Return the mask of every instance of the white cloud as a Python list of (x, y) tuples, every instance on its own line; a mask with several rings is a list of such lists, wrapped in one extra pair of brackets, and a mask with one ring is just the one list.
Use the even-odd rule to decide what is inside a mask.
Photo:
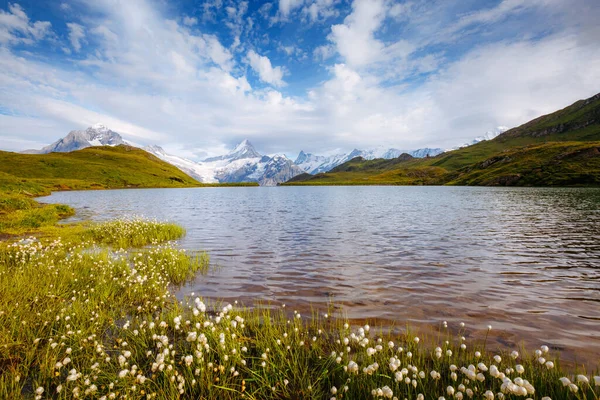
[(248, 60), (249, 58), (249, 63), (252, 68), (259, 76), (261, 81), (273, 85), (277, 87), (286, 85), (285, 84), (282, 78), (283, 78), (283, 71), (281, 67), (272, 67), (271, 63), (268, 57), (257, 54), (254, 50), (250, 50), (247, 54)]
[(81, 50), (82, 42), (85, 41), (85, 31), (83, 26), (76, 23), (66, 23), (67, 27), (69, 31), (69, 39), (72, 46), (75, 51), (78, 52)]
[(316, 22), (320, 20), (324, 20), (328, 18), (338, 16), (339, 12), (336, 7), (339, 3), (339, 0), (314, 0), (303, 7), (302, 13), (309, 18), (311, 22)]
[[(248, 32), (244, 26), (238, 52), (226, 47), (218, 37), (164, 17), (153, 0), (129, 0), (114, 8), (114, 0), (80, 0), (86, 38), (96, 46), (75, 68), (5, 46), (0, 47), (0, 105), (9, 115), (0, 115), (2, 146), (18, 147), (17, 138), (23, 139), (21, 150), (38, 143), (47, 144), (74, 130), (100, 121), (141, 144), (157, 143), (174, 149), (185, 149), (187, 154), (203, 154), (221, 150), (247, 136), (264, 152), (291, 152), (302, 149), (319, 153), (332, 149), (348, 150), (378, 145), (409, 149), (427, 146), (451, 147), (499, 125), (513, 126), (595, 93), (600, 81), (600, 45), (595, 38), (598, 9), (591, 8), (583, 15), (575, 10), (561, 14), (561, 20), (555, 19), (551, 35), (513, 36), (501, 41), (483, 42), (452, 58), (425, 50), (423, 56), (415, 57), (445, 28), (460, 35), (469, 35), (464, 29), (451, 28), (460, 18), (444, 22), (440, 15), (428, 12), (426, 1), (401, 10), (384, 1), (357, 1), (337, 32), (329, 34), (330, 41), (313, 52), (330, 74), (324, 80), (321, 74), (305, 96), (292, 74), (284, 82), (285, 66), (273, 66), (270, 59), (249, 49), (263, 38), (260, 31)], [(19, 39), (35, 40), (28, 30), (33, 25), (20, 8), (0, 15), (0, 26), (6, 27), (5, 15), (21, 24), (7, 32)], [(407, 25), (407, 33), (418, 32), (417, 37), (385, 31), (388, 16)], [(251, 88), (247, 78), (250, 68), (271, 88)], [(279, 50), (297, 55), (297, 47), (308, 48), (306, 43), (287, 41)], [(426, 71), (430, 74), (424, 81), (404, 81), (408, 76)], [(222, 3), (212, 2), (209, 10), (227, 13)], [(479, 20), (503, 22), (511, 18), (480, 16)], [(281, 42), (273, 38), (270, 51), (276, 51)], [(511, 16), (521, 12), (518, 7), (504, 15)], [(303, 15), (303, 8), (295, 7), (297, 17)], [(250, 17), (246, 10), (241, 21)], [(287, 89), (299, 96), (286, 95)]]
[(51, 23), (47, 21), (40, 21), (30, 22), (29, 18), (23, 9), (19, 4), (8, 3), (8, 12), (0, 9), (0, 44), (32, 44), (52, 34)]
[(287, 18), (292, 11), (300, 7), (301, 7), (304, 2), (304, 0), (279, 0), (279, 13), (283, 16), (281, 17)]
[(354, 0), (352, 13), (344, 20), (344, 24), (334, 25), (331, 28), (331, 33), (329, 38), (336, 46), (338, 53), (345, 59), (348, 64), (355, 66), (362, 66), (380, 61), (382, 51), (385, 45), (375, 38), (374, 34), (380, 27), (385, 17), (386, 7), (384, 0)]
[(195, 17), (184, 16), (183, 20), (183, 24), (187, 26), (193, 26), (198, 24), (198, 19)]

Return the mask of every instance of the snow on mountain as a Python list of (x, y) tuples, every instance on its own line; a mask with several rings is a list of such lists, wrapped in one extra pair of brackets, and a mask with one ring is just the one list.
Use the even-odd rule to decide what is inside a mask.
[(344, 154), (339, 154), (331, 156), (321, 156), (301, 151), (295, 161), (294, 164), (300, 168), (305, 172), (312, 174), (315, 174), (328, 171), (344, 162), (343, 160), (348, 156)]
[(391, 159), (399, 157), (402, 153), (407, 153), (414, 157), (419, 158), (441, 154), (443, 150), (439, 148), (426, 148), (409, 151), (405, 151), (393, 148), (378, 147), (373, 149), (365, 150), (354, 149), (350, 153), (344, 154), (337, 154), (333, 156), (321, 156), (301, 151), (294, 163), (307, 173), (314, 174), (326, 172), (356, 157), (361, 157), (367, 160), (372, 160), (378, 158)]
[(63, 138), (39, 150), (29, 150), (28, 153), (39, 153), (44, 154), (54, 152), (68, 152), (94, 146), (114, 146), (126, 143), (118, 133), (113, 131), (101, 124), (96, 124), (84, 130), (76, 130), (69, 132), (69, 134)]
[(423, 149), (419, 149), (412, 151), (407, 152), (407, 153), (416, 158), (434, 157), (444, 152), (444, 150), (440, 148), (421, 148)]
[(256, 182), (263, 186), (273, 186), (286, 181), (304, 172), (286, 157), (281, 155), (263, 156), (258, 152), (248, 140), (244, 140), (229, 153), (221, 156), (208, 158), (200, 162), (195, 162), (167, 153), (158, 146), (149, 146), (143, 149), (171, 164), (176, 166), (184, 172), (203, 183), (221, 183)]
[(142, 148), (142, 149), (156, 156), (166, 162), (175, 166), (193, 178), (204, 183), (218, 183), (218, 181), (215, 177), (214, 169), (209, 166), (199, 163), (177, 156), (166, 153), (160, 146), (153, 145)]
[(456, 150), (465, 147), (473, 145), (486, 140), (491, 140), (502, 133), (508, 130), (510, 128), (503, 126), (499, 126), (492, 130), (488, 131), (484, 134), (475, 138), (471, 141), (458, 146), (453, 147), (448, 150)]
[(256, 151), (252, 144), (246, 139), (240, 143), (229, 153), (225, 155), (209, 158), (202, 161), (206, 162), (210, 162), (226, 160), (235, 161), (233, 160), (245, 159), (260, 158), (263, 156)]

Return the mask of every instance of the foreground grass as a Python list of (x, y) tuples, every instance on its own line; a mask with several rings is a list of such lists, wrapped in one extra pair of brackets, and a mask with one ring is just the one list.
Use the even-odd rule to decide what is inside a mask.
[(193, 295), (179, 303), (170, 290), (208, 268), (208, 257), (204, 254), (190, 255), (172, 246), (158, 243), (180, 237), (185, 232), (176, 226), (150, 221), (134, 220), (112, 222), (80, 230), (68, 239), (26, 239), (0, 248), (0, 398), (174, 399), (179, 398), (228, 399), (330, 399), (392, 398), (409, 399), (467, 398), (598, 399), (600, 378), (581, 370), (565, 377), (555, 356), (545, 345), (527, 355), (522, 348), (519, 353), (491, 354), (485, 350), (485, 343), (467, 343), (463, 337), (468, 328), (441, 325), (439, 337), (426, 342), (410, 334), (399, 336), (367, 327), (353, 328), (342, 317), (316, 313), (307, 317), (282, 307), (247, 310), (237, 305), (225, 304), (207, 306), (202, 299)]

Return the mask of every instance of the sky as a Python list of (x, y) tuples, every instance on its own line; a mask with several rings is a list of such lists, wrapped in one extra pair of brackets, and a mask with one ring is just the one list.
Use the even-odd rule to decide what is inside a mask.
[(461, 144), (500, 126), (513, 127), (600, 92), (600, 2), (596, 0), (279, 0), (268, 1), (197, 0), (0, 0), (0, 149), (13, 151), (40, 148), (75, 130), (102, 123), (137, 145), (159, 144), (169, 152), (196, 160), (224, 153), (246, 137), (264, 154), (283, 153), (293, 157), (301, 150), (318, 154), (333, 154), (358, 148), (391, 147), (406, 150), (428, 147), (446, 148)]

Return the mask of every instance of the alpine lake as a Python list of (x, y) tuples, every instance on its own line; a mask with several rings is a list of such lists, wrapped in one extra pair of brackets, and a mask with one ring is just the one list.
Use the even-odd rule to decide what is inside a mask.
[(394, 187), (366, 187), (272, 187), (114, 190), (58, 192), (39, 200), (43, 202), (68, 204), (76, 209), (76, 215), (64, 222), (87, 220), (102, 221), (121, 217), (140, 216), (178, 223), (188, 231), (179, 246), (191, 251), (207, 251), (215, 268), (179, 290), (178, 298), (193, 293), (210, 300), (276, 307), (283, 305), (303, 313), (326, 312), (331, 304), (357, 324), (367, 321), (373, 326), (404, 330), (407, 326), (434, 336), (444, 320), (452, 330), (464, 321), (468, 338), (485, 338), (488, 324), (493, 327), (487, 338), (489, 348), (539, 348), (543, 343), (561, 352), (561, 359), (597, 368), (600, 357), (600, 189), (585, 188)]

